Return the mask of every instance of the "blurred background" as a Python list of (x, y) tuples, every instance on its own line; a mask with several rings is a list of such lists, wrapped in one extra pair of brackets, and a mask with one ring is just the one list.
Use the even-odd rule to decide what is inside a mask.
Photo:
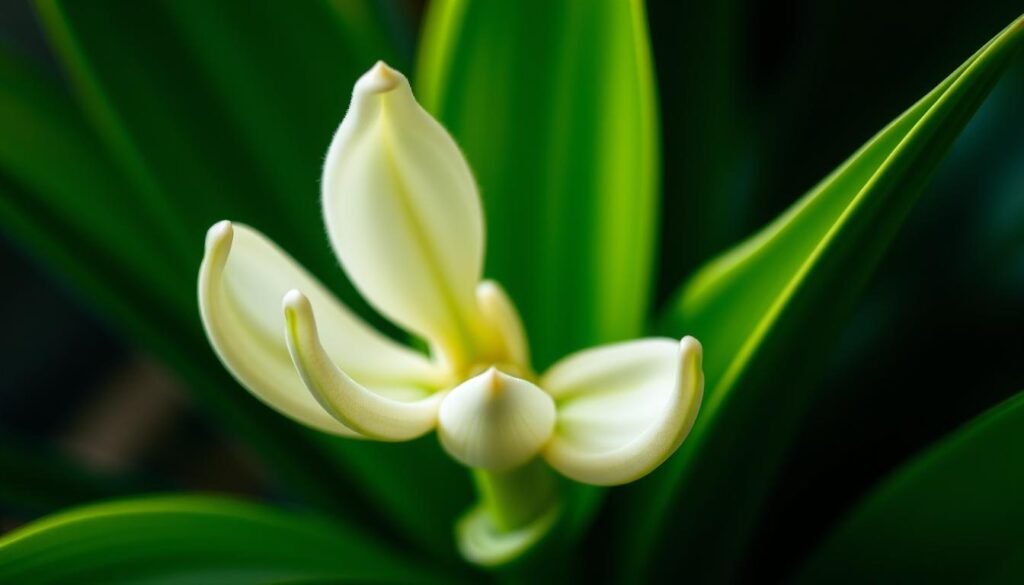
[[(968, 126), (888, 254), (833, 353), (818, 395), (769, 505), (743, 574), (760, 582), (782, 579), (833, 523), (876, 481), (917, 451), (990, 406), (1024, 388), (1024, 63), (1018, 63)], [(664, 302), (694, 268), (772, 219), (1019, 14), (1020, 2), (985, 0), (939, 6), (925, 0), (837, 2), (792, 1), (676, 2), (648, 2), (661, 105), (663, 156), (663, 209), (657, 302)], [(192, 401), (185, 381), (108, 318), (67, 277), (14, 235), (0, 231), (0, 320), (0, 531), (95, 494), (178, 489), (197, 489), (278, 497), (258, 459), (229, 432), (209, 422)], [(0, 0), (0, 50), (38, 64), (58, 83), (67, 86), (31, 2)], [(411, 63), (424, 3), (398, 0), (385, 6)], [(38, 475), (29, 481), (4, 481), (15, 460), (39, 462)], [(716, 207), (718, 222), (695, 222), (688, 211), (697, 203)], [(82, 489), (62, 491), (65, 482), (74, 482)], [(172, 277), (194, 280), (194, 272)]]

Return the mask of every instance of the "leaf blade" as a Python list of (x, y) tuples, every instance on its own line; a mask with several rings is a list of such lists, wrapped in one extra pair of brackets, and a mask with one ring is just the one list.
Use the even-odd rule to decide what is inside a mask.
[[(682, 553), (688, 576), (725, 580), (745, 544), (745, 539), (789, 439), (809, 399), (806, 382), (819, 366), (811, 359), (827, 345), (903, 219), (946, 150), (1002, 72), (1007, 68), (1021, 42), (1023, 18), (1005, 29), (934, 90), (883, 131), (772, 225), (698, 272), (684, 288), (665, 325), (673, 333), (694, 333), (706, 346), (705, 372), (711, 389), (690, 439), (662, 469), (630, 490), (625, 499), (643, 510), (628, 525), (657, 527), (627, 545), (630, 551), (623, 575), (637, 569), (670, 542), (684, 551), (701, 551), (701, 555)], [(656, 546), (655, 537), (670, 521), (676, 528)], [(785, 385), (772, 385), (785, 372)]]
[(262, 579), (333, 577), (337, 579), (378, 579), (393, 582), (413, 582), (418, 578), (431, 576), (413, 563), (403, 560), (374, 542), (363, 540), (346, 528), (309, 517), (294, 516), (268, 508), (223, 498), (192, 496), (147, 497), (94, 505), (51, 516), (0, 538), (0, 580), (29, 584), (58, 583), (71, 581), (115, 583), (183, 583), (213, 580), (224, 583), (247, 583)]
[(976, 418), (908, 462), (875, 488), (813, 554), (796, 582), (894, 582), (911, 580), (937, 582), (983, 581), (989, 576), (1009, 583), (1024, 576), (1024, 567), (1017, 558), (1024, 543), (1024, 509), (1019, 495), (1024, 489), (1024, 475), (1019, 464), (1019, 454), (1024, 447), (1024, 393), (1020, 393)]
[[(274, 6), (241, 2), (163, 2), (144, 7), (111, 2), (110, 11), (51, 0), (37, 3), (83, 105), (79, 109), (54, 87), (24, 92), (24, 78), (3, 87), (22, 108), (0, 111), (5, 127), (25, 128), (25, 111), (35, 121), (0, 147), (0, 221), (35, 255), (50, 263), (89, 297), (119, 328), (173, 365), (220, 424), (244, 437), (267, 461), (274, 480), (312, 506), (340, 514), (367, 527), (455, 556), (449, 526), (468, 500), (469, 482), (432, 442), (394, 446), (386, 452), (312, 433), (261, 405), (236, 384), (217, 361), (200, 326), (194, 283), (208, 226), (222, 217), (246, 218), (270, 233), (343, 296), (348, 289), (323, 235), (317, 184), (323, 152), (341, 116), (357, 74), (377, 56), (393, 57), (389, 47), (348, 49), (347, 30), (357, 27), (368, 42), (384, 42), (388, 36), (372, 29), (380, 16), (372, 5), (310, 3), (277, 12)], [(102, 176), (84, 185), (65, 173), (46, 172), (52, 166), (92, 170)], [(424, 472), (418, 495), (404, 478), (413, 468)], [(39, 140), (40, 147), (19, 159), (29, 140)], [(238, 85), (252, 92), (231, 91)]]
[(508, 4), (458, 0), (433, 4), (425, 25), (417, 78), (418, 98), (451, 131), (468, 157), (480, 185), (488, 221), (487, 272), (505, 285), (523, 313), (537, 365), (543, 367), (572, 350), (596, 343), (634, 337), (642, 331), (648, 301), (657, 199), (658, 150), (653, 72), (642, 2), (596, 2), (585, 7), (541, 2)]

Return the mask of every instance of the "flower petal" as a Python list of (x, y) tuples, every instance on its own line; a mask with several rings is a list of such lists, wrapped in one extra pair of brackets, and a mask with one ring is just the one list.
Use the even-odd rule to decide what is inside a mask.
[(438, 345), (451, 359), (464, 361), (463, 353), (474, 345), (475, 300), (473, 291), (483, 271), (484, 229), (480, 200), (469, 166), (450, 135), (415, 101), (405, 76), (380, 62), (357, 82), (348, 112), (337, 131), (328, 152), (322, 179), (324, 214), (331, 242), (351, 280), (374, 307), (397, 323)]
[(672, 454), (682, 442), (693, 425), (703, 394), (702, 350), (698, 340), (686, 336), (679, 343), (669, 339), (646, 339), (589, 349), (570, 356), (555, 364), (541, 379), (541, 386), (554, 397), (559, 412), (555, 435), (545, 448), (543, 456), (556, 470), (575, 480), (596, 485), (616, 485), (636, 480), (653, 470)]
[(329, 353), (335, 356), (364, 383), (395, 384), (414, 381), (428, 382), (438, 378), (436, 367), (420, 355), (391, 341), (370, 328), (355, 317), (291, 258), (260, 233), (244, 225), (223, 221), (211, 227), (207, 235), (205, 255), (200, 269), (198, 290), (201, 316), (208, 337), (219, 358), (240, 383), (263, 402), (299, 422), (327, 432), (349, 436), (357, 434), (338, 422), (320, 407), (305, 388), (289, 357), (282, 333), (284, 325), (280, 310), (280, 298), (287, 290), (299, 286), (308, 291), (330, 325), (332, 335), (326, 342)]
[(550, 438), (555, 424), (555, 407), (551, 397), (530, 382), (503, 373), (493, 368), (462, 383), (451, 391), (442, 403), (439, 414), (438, 429), (441, 443), (451, 456), (470, 467), (501, 471), (518, 467), (533, 458)]
[(527, 338), (521, 318), (515, 306), (502, 287), (494, 280), (485, 280), (479, 284), (476, 290), (477, 300), (481, 315), (495, 338), (497, 361), (506, 361), (526, 374), (530, 373), (530, 360)]
[(508, 563), (518, 558), (549, 533), (559, 516), (560, 508), (556, 505), (533, 521), (515, 530), (502, 530), (495, 525), (486, 508), (481, 505), (475, 505), (456, 523), (456, 534), (458, 547), (464, 558), (480, 566), (493, 567)]
[(286, 341), (291, 358), (310, 394), (324, 409), (346, 426), (374, 439), (389, 441), (409, 440), (430, 432), (436, 424), (438, 407), (445, 393), (434, 393), (411, 386), (383, 387), (371, 390), (361, 385), (336, 366), (322, 346), (309, 299), (296, 289), (285, 294), (283, 301), (286, 326)]

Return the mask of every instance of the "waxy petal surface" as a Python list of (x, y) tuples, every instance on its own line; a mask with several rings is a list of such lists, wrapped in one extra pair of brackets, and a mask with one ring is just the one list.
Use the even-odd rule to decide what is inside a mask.
[(554, 436), (543, 451), (544, 458), (558, 471), (575, 480), (596, 485), (615, 485), (631, 482), (649, 473), (671, 455), (684, 440), (695, 420), (703, 393), (702, 348), (695, 338), (687, 337), (678, 342), (670, 339), (644, 339), (594, 348), (576, 353), (555, 364), (541, 379), (540, 385), (554, 397), (558, 412), (558, 422)]
[(348, 111), (335, 135), (327, 155), (322, 180), (324, 214), (331, 242), (349, 277), (371, 305), (398, 324), (432, 342), (453, 362), (464, 364), (477, 340), (475, 290), (483, 269), (484, 231), (481, 204), (469, 166), (450, 135), (415, 100), (405, 76), (380, 62), (357, 82)]
[(534, 457), (551, 436), (555, 423), (555, 406), (550, 396), (532, 383), (491, 369), (462, 383), (451, 391), (441, 405), (439, 416), (439, 436), (442, 444), (451, 456), (470, 467), (501, 471), (521, 466)]
[(432, 430), (436, 425), (438, 405), (444, 396), (443, 392), (434, 393), (414, 386), (383, 386), (370, 390), (354, 380), (334, 363), (322, 346), (311, 303), (303, 293), (293, 290), (286, 294), (283, 300), (286, 328), (286, 342), (291, 358), (309, 393), (321, 407), (341, 423), (370, 438), (387, 441), (403, 441), (418, 437)]
[(349, 436), (358, 434), (337, 421), (320, 407), (305, 388), (289, 357), (284, 336), (284, 322), (280, 308), (281, 297), (291, 288), (302, 287), (320, 311), (330, 333), (324, 340), (325, 350), (364, 384), (391, 385), (436, 382), (439, 378), (438, 369), (424, 357), (390, 340), (363, 323), (289, 256), (259, 232), (244, 225), (224, 221), (212, 226), (207, 235), (206, 250), (199, 274), (199, 303), (204, 328), (219, 358), (240, 383), (263, 402), (299, 422), (327, 432)]

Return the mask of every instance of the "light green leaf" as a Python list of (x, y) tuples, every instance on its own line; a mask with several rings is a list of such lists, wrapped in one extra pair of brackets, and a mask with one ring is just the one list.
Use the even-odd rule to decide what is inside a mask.
[(441, 582), (442, 578), (339, 525), (309, 517), (292, 515), (260, 506), (221, 498), (192, 496), (146, 498), (94, 505), (55, 515), (12, 532), (0, 539), (0, 582), (24, 585), (76, 583), (133, 584), (219, 583), (225, 585), (269, 582), (273, 580), (330, 578), (338, 582), (366, 581), (396, 583)]
[(656, 99), (644, 7), (641, 1), (548, 2), (541, 0), (514, 2), (450, 0), (432, 3), (425, 26), (416, 81), (418, 99), (449, 129), (465, 152), (478, 181), (487, 214), (488, 245), (485, 271), (505, 286), (523, 314), (537, 367), (544, 367), (570, 351), (601, 342), (636, 337), (642, 330), (647, 312), (657, 204), (658, 157)]
[(1024, 580), (1024, 564), (1021, 557), (1024, 546), (1024, 469), (1019, 457), (1024, 450), (1024, 392), (980, 416), (898, 470), (873, 491), (825, 541), (801, 573), (798, 583), (964, 583), (991, 582), (1018, 583)]
[(691, 578), (719, 581), (727, 578), (746, 545), (747, 535), (785, 448), (810, 397), (805, 380), (822, 364), (824, 353), (868, 277), (944, 154), (1020, 48), (1024, 19), (1019, 19), (986, 45), (940, 85), (881, 132), (775, 222), (733, 250), (702, 268), (683, 288), (664, 326), (673, 335), (692, 334), (703, 342), (708, 393), (693, 431), (678, 453), (656, 473), (631, 488), (625, 499), (632, 513), (620, 533), (630, 535), (622, 544), (627, 553), (622, 575), (631, 575), (653, 558)]

